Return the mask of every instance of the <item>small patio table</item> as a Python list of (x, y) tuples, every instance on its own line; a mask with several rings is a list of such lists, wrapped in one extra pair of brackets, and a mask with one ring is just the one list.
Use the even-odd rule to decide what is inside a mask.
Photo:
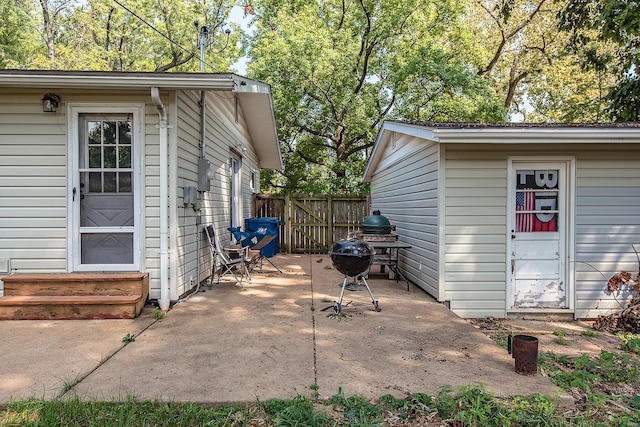
[[(412, 247), (411, 245), (395, 241), (391, 242), (377, 241), (369, 241), (368, 243), (376, 250), (376, 254), (371, 265), (381, 265), (381, 272), (384, 273), (385, 266), (388, 266), (395, 274), (396, 282), (401, 278), (407, 283), (407, 291), (409, 291), (409, 281), (401, 272), (398, 265), (399, 257), (399, 249), (408, 249)], [(378, 249), (383, 250), (382, 253), (378, 253)]]

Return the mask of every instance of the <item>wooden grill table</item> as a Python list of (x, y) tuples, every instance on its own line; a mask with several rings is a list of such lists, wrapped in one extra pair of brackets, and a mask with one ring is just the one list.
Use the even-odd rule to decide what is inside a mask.
[(409, 283), (406, 277), (401, 272), (398, 265), (400, 249), (408, 249), (413, 246), (396, 241), (367, 241), (376, 251), (372, 264), (373, 265), (381, 265), (381, 271), (383, 274), (387, 265), (395, 274), (395, 276), (397, 282), (400, 278), (406, 282), (407, 286), (407, 291), (409, 291)]

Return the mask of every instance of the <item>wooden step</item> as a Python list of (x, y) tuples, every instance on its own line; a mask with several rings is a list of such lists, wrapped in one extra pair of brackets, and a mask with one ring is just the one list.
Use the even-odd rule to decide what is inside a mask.
[(142, 295), (146, 298), (148, 294), (149, 278), (148, 273), (132, 272), (117, 272), (113, 273), (97, 272), (85, 273), (16, 273), (2, 278), (5, 296), (34, 296), (97, 295)]
[(0, 320), (55, 319), (89, 319), (134, 318), (140, 314), (148, 296), (149, 290), (149, 274), (138, 272), (87, 272), (83, 273), (17, 273), (1, 278), (4, 283), (4, 296), (0, 297)]
[(5, 296), (0, 298), (0, 320), (41, 320), (64, 319), (126, 319), (135, 318), (141, 311), (145, 303), (146, 297), (144, 298), (140, 295), (111, 295), (79, 296)]

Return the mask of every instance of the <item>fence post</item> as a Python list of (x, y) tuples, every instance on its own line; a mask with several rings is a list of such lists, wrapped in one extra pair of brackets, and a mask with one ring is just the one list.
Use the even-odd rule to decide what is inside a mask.
[(333, 199), (331, 195), (327, 195), (327, 219), (326, 238), (327, 246), (330, 248), (333, 241), (335, 237), (334, 234), (334, 222)]
[(292, 254), (292, 243), (293, 245), (292, 239), (291, 218), (292, 216), (290, 195), (285, 193), (284, 201), (283, 212), (282, 212), (284, 224), (283, 229), (285, 232), (285, 239), (287, 246), (288, 250), (288, 254)]

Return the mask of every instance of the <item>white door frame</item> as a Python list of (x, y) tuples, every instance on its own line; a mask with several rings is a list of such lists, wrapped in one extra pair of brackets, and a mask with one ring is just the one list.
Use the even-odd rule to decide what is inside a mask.
[[(510, 156), (507, 161), (507, 210), (506, 263), (505, 267), (506, 273), (506, 299), (505, 304), (507, 312), (540, 312), (551, 313), (558, 312), (563, 313), (574, 312), (575, 306), (575, 201), (576, 178), (575, 167), (576, 160), (574, 156)], [(561, 234), (563, 241), (559, 243), (564, 247), (564, 253), (561, 262), (562, 274), (565, 279), (565, 294), (568, 308), (557, 309), (543, 308), (512, 308), (511, 304), (514, 300), (513, 275), (511, 265), (513, 246), (511, 235), (515, 227), (515, 194), (513, 182), (515, 182), (514, 167), (520, 164), (540, 164), (542, 169), (548, 164), (563, 164), (566, 177), (561, 189), (562, 199), (559, 209), (564, 211), (562, 222), (558, 224), (564, 230)]]
[(241, 155), (232, 150), (230, 153), (230, 165), (229, 169), (230, 177), (230, 207), (231, 211), (230, 222), (230, 227), (242, 227), (243, 210), (242, 201), (243, 192), (242, 191), (242, 166), (243, 160)]
[[(68, 223), (67, 230), (68, 254), (67, 267), (69, 272), (80, 271), (140, 271), (142, 263), (144, 228), (142, 210), (144, 195), (144, 103), (68, 103), (67, 108), (67, 119), (68, 139), (67, 144), (68, 152), (67, 201)], [(132, 114), (133, 132), (132, 138), (133, 152), (134, 227), (133, 234), (133, 264), (100, 264), (82, 265), (80, 258), (81, 243), (80, 238), (80, 199), (78, 190), (80, 186), (79, 161), (79, 148), (80, 122), (79, 118), (81, 114)], [(72, 194), (75, 187), (76, 195)]]

